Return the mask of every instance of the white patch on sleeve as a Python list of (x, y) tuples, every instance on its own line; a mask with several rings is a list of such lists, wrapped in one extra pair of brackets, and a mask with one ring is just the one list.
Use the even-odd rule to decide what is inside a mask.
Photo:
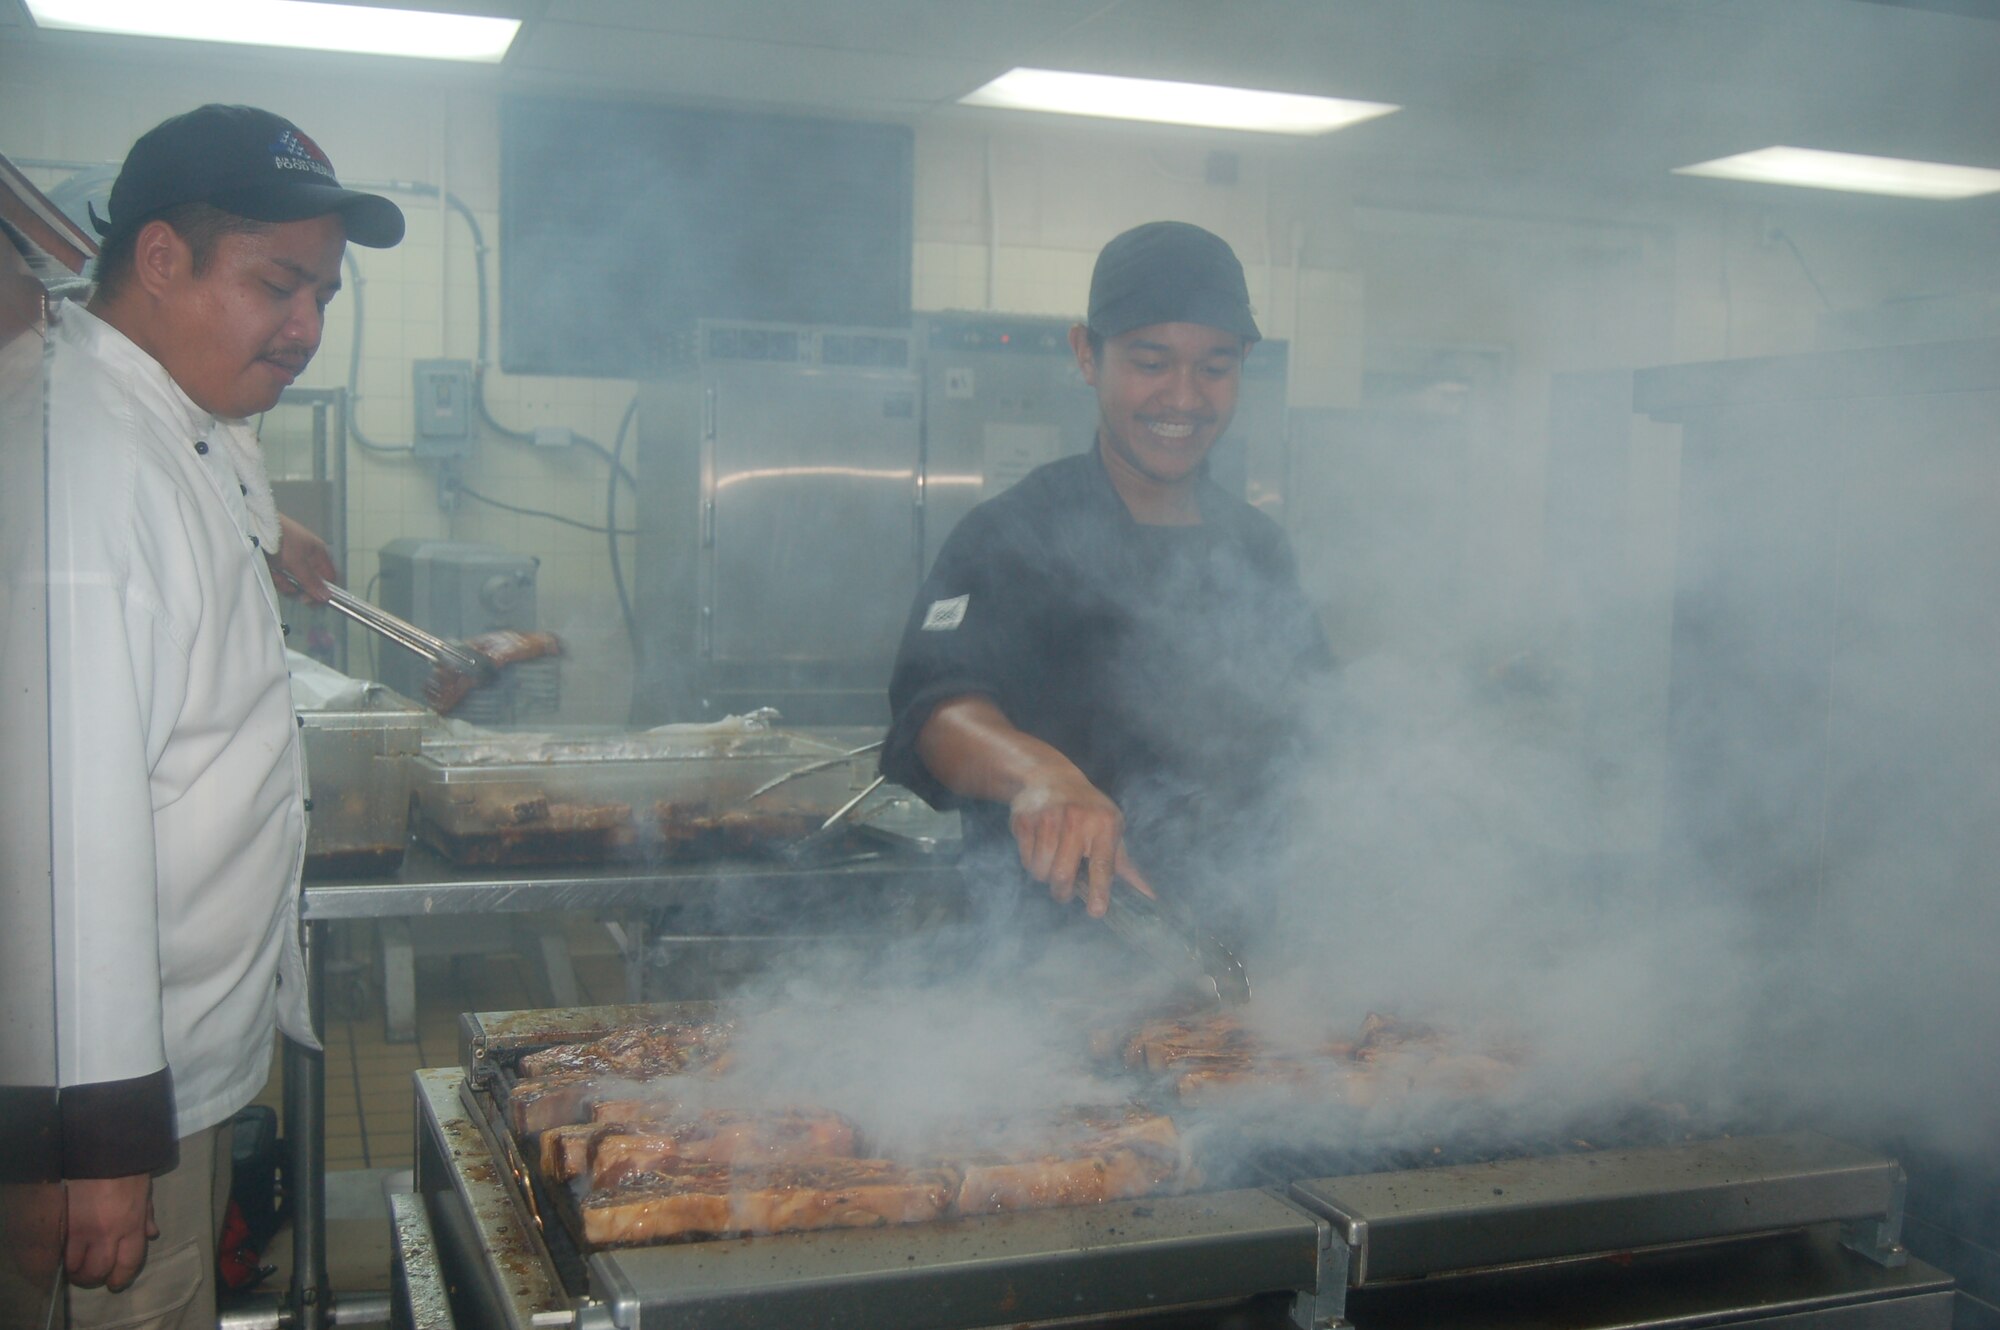
[(922, 625), (923, 631), (951, 631), (959, 627), (965, 618), (969, 601), (969, 594), (933, 602), (927, 612)]

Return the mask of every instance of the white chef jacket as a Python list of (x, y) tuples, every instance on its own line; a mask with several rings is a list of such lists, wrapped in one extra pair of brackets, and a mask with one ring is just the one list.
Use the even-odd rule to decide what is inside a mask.
[(290, 699), (279, 608), (255, 521), (245, 503), (252, 486), (269, 493), (260, 467), (243, 462), (241, 422), (221, 421), (199, 408), (149, 354), (81, 306), (68, 305), (52, 329), (49, 377), (49, 637), (58, 1079), (63, 1088), (128, 1081), (170, 1071), (177, 1138), (223, 1122), (256, 1095), (268, 1077), (273, 1026), (313, 1045), (297, 910), (307, 811), (301, 737)]

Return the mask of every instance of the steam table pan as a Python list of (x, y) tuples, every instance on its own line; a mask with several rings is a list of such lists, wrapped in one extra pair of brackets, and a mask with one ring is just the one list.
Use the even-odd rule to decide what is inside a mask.
[(650, 859), (678, 861), (776, 848), (811, 832), (872, 778), (872, 756), (859, 755), (775, 786), (752, 800), (750, 794), (788, 772), (838, 757), (873, 736), (864, 733), (830, 730), (714, 735), (505, 736), (427, 741), (411, 767), (417, 834), (451, 862), (467, 866), (581, 864)]

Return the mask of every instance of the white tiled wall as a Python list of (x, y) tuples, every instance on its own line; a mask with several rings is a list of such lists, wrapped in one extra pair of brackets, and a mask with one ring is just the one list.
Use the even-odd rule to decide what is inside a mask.
[[(1311, 406), (1356, 402), (1365, 347), (1371, 340), (1504, 347), (1518, 368), (1501, 483), (1482, 490), (1497, 595), (1529, 594), (1538, 570), (1540, 456), (1548, 372), (1609, 364), (1800, 350), (1809, 346), (1816, 306), (1788, 255), (1761, 248), (1735, 211), (1616, 222), (1617, 204), (1583, 199), (1579, 207), (1615, 217), (1610, 231), (1517, 218), (1493, 224), (1457, 208), (1358, 209), (1339, 159), (1258, 144), (1239, 148), (1235, 183), (1208, 183), (1207, 152), (1169, 133), (1081, 125), (997, 131), (951, 119), (917, 127), (912, 301), (920, 309), (986, 309), (1062, 317), (1082, 314), (1094, 252), (1115, 232), (1150, 218), (1178, 217), (1217, 229), (1236, 245), (1266, 335), (1294, 339), (1294, 365), (1311, 374)], [(201, 53), (170, 64), (115, 44), (106, 49), (0, 42), (0, 150), (15, 160), (114, 163), (144, 128), (205, 100), (247, 101), (285, 112), (321, 141), (351, 184), (410, 181), (448, 188), (471, 206), (484, 233), (493, 303), (488, 358), (498, 357), (498, 98), (490, 78), (429, 68), (358, 83), (345, 60), (274, 62), (264, 53)], [(375, 550), (399, 535), (481, 541), (540, 556), (542, 622), (570, 639), (565, 720), (622, 721), (629, 666), (604, 536), (467, 502), (441, 511), (431, 465), (352, 448), (349, 458), (348, 582), (363, 588), (376, 573)], [(435, 356), (471, 360), (477, 352), (475, 248), (467, 225), (432, 196), (390, 189), (409, 217), (408, 239), (392, 251), (352, 250), (360, 278), (330, 311), (324, 345), (303, 386), (345, 385), (356, 309), (366, 311), (355, 411), (364, 433), (387, 446), (407, 446), (411, 432), (411, 361)], [(462, 469), (466, 484), (501, 501), (603, 524), (606, 465), (583, 449), (541, 450), (487, 433)], [(494, 417), (509, 427), (565, 426), (610, 447), (635, 385), (624, 381), (507, 375), (488, 364), (485, 395)], [(1905, 255), (1901, 272), (1870, 261), (1869, 232), (1859, 227), (1828, 246), (1821, 282), (1851, 304), (1879, 297), (1888, 283), (1923, 281), (1921, 256)], [(264, 423), (279, 472), (305, 472), (304, 412), (279, 410)], [(27, 169), (46, 188), (68, 177), (66, 165)], [(1543, 215), (1560, 214), (1563, 203), (1537, 198)]]
[[(320, 141), (350, 184), (410, 181), (451, 189), (472, 207), (488, 245), (489, 361), (498, 361), (498, 99), (482, 89), (412, 80), (356, 88), (327, 77), (277, 77), (242, 55), (209, 56), (170, 69), (78, 57), (59, 68), (18, 66), (0, 47), (0, 150), (13, 158), (112, 163), (149, 125), (207, 99), (245, 100), (286, 113)], [(981, 309), (1069, 317), (1082, 315), (1095, 251), (1114, 231), (1152, 216), (1183, 216), (1246, 236), (1238, 244), (1269, 333), (1274, 279), (1263, 236), (1263, 197), (1186, 183), (1200, 158), (1172, 162), (1151, 149), (1109, 173), (1102, 158), (1055, 135), (1002, 142), (992, 151), (1000, 207), (988, 216), (985, 139), (919, 131), (913, 302), (919, 309)], [(462, 500), (450, 511), (440, 510), (434, 467), (405, 454), (348, 448), (347, 579), (358, 590), (370, 587), (381, 545), (403, 535), (483, 542), (540, 556), (540, 618), (573, 648), (565, 673), (566, 721), (620, 722), (629, 692), (629, 662), (603, 535)], [(474, 359), (478, 348), (476, 246), (463, 219), (426, 194), (388, 189), (408, 217), (406, 240), (388, 251), (352, 247), (348, 289), (330, 309), (321, 351), (300, 386), (325, 389), (347, 384), (357, 310), (364, 331), (352, 410), (364, 436), (390, 448), (408, 448), (412, 432), (411, 363), (426, 358)], [(605, 521), (606, 464), (583, 449), (545, 450), (484, 432), (461, 472), (465, 485), (504, 503), (548, 510), (597, 527)], [(636, 386), (628, 381), (508, 375), (486, 365), (485, 398), (494, 418), (511, 429), (564, 426), (610, 447)], [(262, 425), (275, 474), (310, 475), (309, 413), (280, 407)], [(39, 167), (27, 173), (46, 189), (68, 177), (64, 167)], [(633, 523), (631, 494), (620, 493), (620, 526)], [(988, 222), (997, 222), (1000, 245), (992, 251)]]

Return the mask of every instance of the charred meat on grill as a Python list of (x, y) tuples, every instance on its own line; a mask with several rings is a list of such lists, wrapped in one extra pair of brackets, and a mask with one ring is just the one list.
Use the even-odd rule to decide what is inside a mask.
[(1248, 1028), (1232, 1013), (1172, 1017), (1146, 1022), (1122, 1042), (1124, 1064), (1165, 1076), (1183, 1104), (1210, 1103), (1234, 1094), (1279, 1091), (1300, 1093), (1358, 1108), (1368, 1108), (1390, 1095), (1417, 1091), (1467, 1096), (1493, 1092), (1505, 1086), (1514, 1069), (1504, 1059), (1465, 1049), (1460, 1040), (1435, 1027), (1370, 1012), (1354, 1038), (1328, 1038), (1303, 1046), (1280, 1046)]
[(509, 1118), (516, 1135), (530, 1137), (557, 1126), (588, 1121), (599, 1102), (631, 1097), (638, 1087), (686, 1072), (715, 1073), (725, 1064), (730, 1026), (725, 1022), (660, 1024), (617, 1031), (594, 1040), (555, 1046), (522, 1056), (517, 1066), (521, 1076), (509, 1093)]
[(710, 1063), (726, 1049), (732, 1028), (728, 1022), (679, 1023), (649, 1025), (619, 1030), (590, 1041), (559, 1045), (522, 1056), (518, 1066), (523, 1077), (547, 1077), (572, 1071), (636, 1075), (670, 1073)]
[(684, 1121), (647, 1128), (613, 1128), (590, 1141), (589, 1177), (594, 1188), (614, 1186), (625, 1178), (657, 1170), (670, 1161), (748, 1166), (762, 1164), (809, 1163), (856, 1156), (855, 1128), (851, 1122), (837, 1114), (821, 1110), (760, 1111), (710, 1110)]
[(594, 1247), (736, 1233), (759, 1234), (910, 1223), (940, 1218), (947, 1213), (960, 1179), (944, 1169), (913, 1169), (880, 1159), (842, 1159), (744, 1168), (721, 1164), (668, 1161), (659, 1168), (627, 1178), (616, 1187), (588, 1192), (579, 1202), (584, 1240)]
[(1177, 1164), (1147, 1150), (1125, 1147), (1082, 1155), (1053, 1154), (1030, 1158), (1001, 1155), (968, 1157), (953, 1161), (963, 1177), (954, 1199), (954, 1209), (964, 1215), (1090, 1204), (1143, 1197), (1165, 1189), (1176, 1180)]
[(508, 1093), (509, 1124), (518, 1137), (531, 1138), (553, 1128), (586, 1120), (594, 1102), (612, 1092), (600, 1078), (590, 1072), (570, 1072), (543, 1078), (517, 1081)]
[(956, 1171), (962, 1180), (953, 1204), (960, 1213), (982, 1213), (1107, 1202), (1180, 1189), (1187, 1184), (1181, 1139), (1171, 1119), (1141, 1104), (1076, 1105), (1018, 1117), (986, 1119), (946, 1126), (914, 1152), (921, 1163)]

